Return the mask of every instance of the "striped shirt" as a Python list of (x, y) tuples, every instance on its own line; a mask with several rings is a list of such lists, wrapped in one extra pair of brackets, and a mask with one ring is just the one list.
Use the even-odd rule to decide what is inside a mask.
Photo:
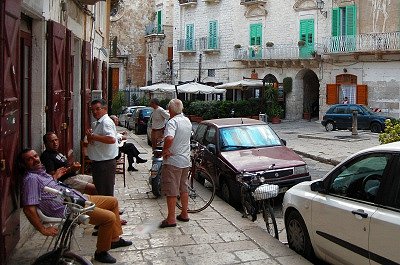
[[(42, 211), (45, 216), (63, 218), (66, 205), (63, 205), (63, 199), (56, 195), (52, 193), (45, 192), (43, 189), (46, 186), (59, 190), (63, 190), (66, 188), (61, 185), (56, 181), (55, 181), (51, 175), (47, 174), (44, 169), (33, 171), (27, 171), (23, 179), (21, 197), (23, 206), (36, 206)], [(78, 198), (86, 199), (82, 194), (72, 189), (70, 189), (74, 194)]]

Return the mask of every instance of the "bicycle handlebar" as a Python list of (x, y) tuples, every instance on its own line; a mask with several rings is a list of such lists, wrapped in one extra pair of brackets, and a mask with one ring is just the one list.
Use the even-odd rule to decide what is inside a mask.
[(86, 212), (93, 211), (96, 205), (93, 202), (89, 201), (84, 201), (69, 194), (69, 190), (59, 190), (46, 186), (45, 185), (44, 190), (45, 191), (49, 193), (55, 194), (64, 198), (67, 202), (66, 204), (72, 211), (80, 214)]

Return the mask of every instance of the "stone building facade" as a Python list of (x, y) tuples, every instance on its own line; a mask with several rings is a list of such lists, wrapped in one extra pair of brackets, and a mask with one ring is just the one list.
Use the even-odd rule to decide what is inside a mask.
[[(350, 96), (352, 102), (366, 104), (372, 108), (378, 108), (395, 117), (399, 117), (400, 79), (398, 75), (400, 47), (399, 42), (399, 3), (395, 1), (363, 1), (343, 0), (321, 1), (325, 4), (322, 8), (313, 0), (292, 0), (288, 1), (270, 0), (179, 0), (174, 6), (174, 47), (173, 68), (176, 73), (176, 81), (197, 80), (201, 82), (231, 82), (240, 80), (244, 77), (257, 76), (269, 83), (281, 83), (285, 77), (291, 77), (293, 81), (293, 90), (285, 95), (286, 119), (300, 119), (305, 111), (316, 110), (315, 116), (320, 118), (330, 105), (341, 101), (344, 96)], [(227, 97), (241, 99), (240, 93), (231, 95), (227, 92)], [(259, 91), (253, 89), (251, 97), (260, 96)]]

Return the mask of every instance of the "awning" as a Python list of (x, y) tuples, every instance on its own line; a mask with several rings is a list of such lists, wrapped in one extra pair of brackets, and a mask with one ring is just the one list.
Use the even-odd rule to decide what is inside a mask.
[(261, 80), (257, 80), (246, 79), (238, 81), (222, 84), (215, 87), (215, 88), (220, 89), (242, 89), (245, 87), (262, 87), (263, 85), (263, 81)]
[(189, 83), (183, 84), (178, 86), (178, 91), (179, 93), (198, 94), (208, 94), (225, 93), (226, 91), (226, 89), (217, 89), (211, 86), (209, 86), (194, 82)]
[(141, 87), (138, 89), (142, 91), (155, 92), (175, 92), (175, 86), (171, 84), (163, 83), (157, 83), (159, 84), (154, 84), (149, 86)]

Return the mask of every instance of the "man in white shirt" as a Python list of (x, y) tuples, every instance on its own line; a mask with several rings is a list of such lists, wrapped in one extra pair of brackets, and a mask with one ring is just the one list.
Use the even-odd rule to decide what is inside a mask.
[(118, 155), (118, 147), (116, 126), (107, 113), (107, 102), (103, 99), (99, 99), (91, 101), (91, 109), (93, 116), (96, 120), (96, 121), (92, 123), (92, 128), (87, 130), (86, 133), (88, 144), (87, 152), (89, 157), (92, 161), (92, 172), (93, 180), (99, 195), (114, 196), (114, 190), (116, 166), (116, 158)]
[(157, 146), (157, 143), (163, 140), (164, 132), (165, 125), (168, 120), (170, 117), (169, 113), (160, 106), (159, 105), (159, 100), (156, 98), (152, 98), (150, 101), (150, 107), (154, 108), (151, 118), (151, 139), (152, 147), (153, 151)]
[[(176, 220), (187, 222), (189, 221), (188, 210), (188, 190), (187, 185), (189, 169), (191, 164), (190, 157), (190, 142), (192, 127), (191, 123), (188, 118), (182, 114), (183, 106), (182, 101), (178, 99), (172, 99), (168, 105), (168, 107), (171, 118), (166, 125), (163, 149), (163, 163), (161, 177), (161, 192), (166, 196), (167, 200), (168, 215), (166, 219), (160, 223), (160, 228), (171, 227), (176, 227)], [(175, 209), (176, 199), (179, 194), (182, 205), (181, 213), (177, 216), (175, 216)]]

